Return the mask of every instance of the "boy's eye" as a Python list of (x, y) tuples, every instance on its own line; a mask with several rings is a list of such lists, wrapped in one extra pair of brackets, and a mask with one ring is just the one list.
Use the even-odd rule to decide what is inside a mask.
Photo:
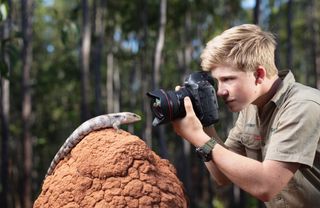
[(225, 77), (225, 79), (224, 77), (222, 81), (230, 81), (234, 79), (231, 77)]

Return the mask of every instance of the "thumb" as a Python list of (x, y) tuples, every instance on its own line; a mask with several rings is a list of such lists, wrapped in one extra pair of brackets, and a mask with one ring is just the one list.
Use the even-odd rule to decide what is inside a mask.
[(186, 112), (186, 114), (194, 114), (194, 112), (191, 100), (189, 97), (185, 97), (184, 100), (184, 104)]

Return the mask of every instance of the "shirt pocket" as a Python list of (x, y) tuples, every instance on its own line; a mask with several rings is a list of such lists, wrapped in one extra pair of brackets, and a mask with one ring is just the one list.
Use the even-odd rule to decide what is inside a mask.
[(247, 133), (242, 133), (240, 139), (241, 137), (241, 142), (244, 146), (245, 148), (246, 156), (252, 159), (259, 160), (257, 161), (262, 161), (261, 142), (261, 138), (259, 135)]

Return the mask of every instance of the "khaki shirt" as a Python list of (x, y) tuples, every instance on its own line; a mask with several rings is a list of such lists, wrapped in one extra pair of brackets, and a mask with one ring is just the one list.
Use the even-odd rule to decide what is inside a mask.
[(231, 149), (240, 154), (259, 161), (268, 160), (274, 160), (278, 161), (300, 163), (301, 166), (287, 186), (273, 199), (265, 204), (269, 207), (308, 207), (306, 208), (320, 207), (320, 190), (315, 187), (311, 182), (310, 176), (306, 178), (307, 173), (315, 173), (314, 179), (320, 181), (320, 169), (320, 91), (316, 89), (302, 85), (296, 82), (293, 75), (290, 71), (285, 71), (278, 74), (283, 80), (274, 96), (263, 108), (260, 117), (258, 114), (257, 107), (252, 105), (241, 111), (234, 127), (230, 132), (225, 144)]

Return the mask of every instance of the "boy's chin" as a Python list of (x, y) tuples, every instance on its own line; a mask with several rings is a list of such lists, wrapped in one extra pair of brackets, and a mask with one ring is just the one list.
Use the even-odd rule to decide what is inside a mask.
[(245, 108), (245, 107), (236, 106), (232, 105), (229, 105), (227, 106), (230, 111), (235, 113), (239, 112)]

